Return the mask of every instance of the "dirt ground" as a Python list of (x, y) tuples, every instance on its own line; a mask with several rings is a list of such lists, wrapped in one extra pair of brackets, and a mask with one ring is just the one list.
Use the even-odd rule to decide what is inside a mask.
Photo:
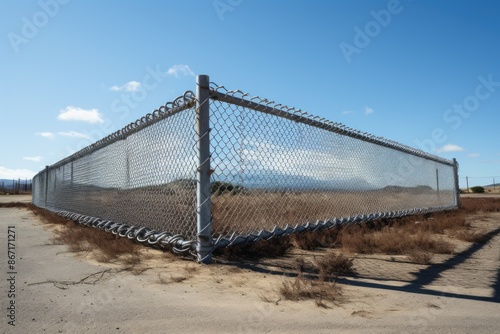
[[(411, 263), (403, 256), (346, 254), (354, 258), (355, 276), (341, 277), (338, 282), (343, 291), (340, 300), (327, 308), (318, 307), (313, 301), (294, 302), (281, 299), (277, 289), (297, 272), (295, 264), (298, 257), (312, 261), (321, 251), (298, 251), (283, 258), (235, 263), (224, 261), (207, 266), (144, 247), (138, 262), (123, 259), (110, 263), (97, 263), (90, 252), (70, 253), (65, 245), (54, 245), (51, 240), (58, 226), (43, 223), (25, 208), (0, 208), (0, 304), (3, 314), (0, 321), (0, 333), (157, 333), (181, 331), (207, 333), (408, 333), (497, 333), (500, 326), (500, 212), (471, 216), (470, 220), (476, 228), (488, 232), (486, 242), (477, 244), (455, 241), (455, 255), (435, 255), (430, 266)], [(14, 252), (8, 253), (8, 229), (15, 231)], [(10, 325), (9, 310), (12, 300), (15, 304), (15, 326)], [(8, 269), (7, 257), (15, 254), (15, 271)], [(12, 196), (7, 200), (0, 195), (0, 201), (30, 200)]]

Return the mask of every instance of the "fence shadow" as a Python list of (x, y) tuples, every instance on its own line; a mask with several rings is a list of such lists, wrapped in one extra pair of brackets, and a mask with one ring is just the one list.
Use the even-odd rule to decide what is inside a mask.
[[(473, 243), (470, 247), (463, 251), (454, 255), (444, 262), (431, 265), (415, 273), (416, 278), (410, 281), (399, 280), (399, 282), (408, 283), (403, 286), (396, 286), (383, 282), (390, 280), (381, 277), (359, 276), (347, 276), (338, 278), (337, 282), (347, 285), (388, 290), (427, 295), (489, 302), (500, 303), (500, 265), (496, 268), (497, 272), (495, 281), (489, 286), (493, 289), (493, 293), (491, 297), (465, 294), (456, 292), (454, 286), (448, 286), (444, 289), (439, 290), (427, 287), (441, 277), (442, 273), (455, 268), (470, 258), (477, 252), (489, 244), (494, 237), (500, 234), (500, 227), (485, 235), (481, 243)], [(285, 261), (261, 260), (257, 262), (247, 261), (228, 261), (222, 262), (222, 264), (234, 266), (262, 273), (287, 277), (296, 277), (298, 274), (297, 269)], [(310, 273), (305, 273), (305, 277), (313, 279), (317, 278), (317, 275)], [(369, 282), (363, 279), (369, 279)]]

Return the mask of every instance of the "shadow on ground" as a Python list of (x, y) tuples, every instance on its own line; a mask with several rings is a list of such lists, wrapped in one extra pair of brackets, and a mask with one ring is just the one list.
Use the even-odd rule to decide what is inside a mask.
[[(415, 277), (412, 281), (400, 280), (401, 283), (408, 283), (402, 286), (394, 286), (383, 281), (395, 281), (392, 279), (362, 275), (364, 276), (339, 277), (336, 281), (342, 284), (353, 286), (391, 290), (403, 292), (455, 298), (500, 303), (500, 266), (498, 266), (495, 281), (490, 285), (493, 290), (493, 295), (489, 297), (470, 294), (458, 293), (459, 288), (464, 288), (450, 285), (441, 290), (425, 287), (432, 284), (446, 272), (454, 269), (471, 257), (480, 250), (489, 245), (494, 237), (500, 234), (500, 227), (486, 234), (481, 243), (473, 243), (470, 247), (463, 251), (454, 255), (442, 263), (432, 264), (417, 272), (412, 273)], [(290, 261), (285, 261), (263, 260), (261, 259), (257, 262), (240, 260), (236, 261), (221, 261), (221, 264), (235, 266), (261, 273), (283, 276), (293, 277), (297, 277), (297, 268), (290, 265)], [(313, 279), (318, 277), (314, 274), (310, 273), (305, 276)], [(482, 275), (479, 270), (476, 275)], [(370, 282), (362, 280), (369, 278)]]

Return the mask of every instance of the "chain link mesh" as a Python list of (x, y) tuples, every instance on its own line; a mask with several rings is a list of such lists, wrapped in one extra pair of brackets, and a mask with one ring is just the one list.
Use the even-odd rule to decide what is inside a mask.
[[(181, 248), (186, 249), (184, 242), (196, 240), (196, 170), (197, 166), (195, 97), (189, 92), (172, 103), (168, 104), (121, 130), (71, 156), (41, 172), (34, 179), (33, 203), (86, 224), (91, 221), (94, 226), (116, 231), (128, 230), (127, 235), (140, 239), (147, 235), (150, 243), (158, 243), (158, 237), (163, 240), (167, 236), (183, 236), (172, 240)], [(165, 230), (170, 233), (161, 235)]]
[(367, 220), (381, 217), (394, 217), (412, 213), (437, 210), (456, 207), (454, 163), (394, 142), (362, 133), (339, 124), (311, 116), (303, 112), (237, 91), (229, 91), (212, 84), (211, 118), (212, 180), (214, 194), (212, 200), (213, 227), (214, 235), (222, 245), (292, 233), (306, 229), (327, 227), (341, 223)]
[[(210, 88), (210, 132), (200, 133), (196, 108), (196, 97), (190, 92), (135, 122), (38, 173), (33, 180), (33, 203), (85, 225), (94, 227), (153, 246), (172, 249), (177, 252), (195, 251), (199, 243), (197, 227), (200, 213), (197, 200), (202, 194), (210, 204), (213, 248), (309, 230), (318, 230), (342, 224), (455, 208), (459, 205), (458, 188), (458, 167), (456, 163), (380, 137), (376, 137), (271, 101), (212, 84)], [(202, 161), (197, 141), (210, 135), (211, 170), (210, 184), (199, 181)]]

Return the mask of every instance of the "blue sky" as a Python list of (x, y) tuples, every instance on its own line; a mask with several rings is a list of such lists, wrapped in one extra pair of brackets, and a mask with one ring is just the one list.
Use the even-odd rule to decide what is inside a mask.
[[(0, 140), (0, 178), (29, 178), (43, 168), (120, 128), (189, 90), (195, 90), (195, 74), (209, 74), (212, 81), (232, 89), (240, 89), (376, 135), (385, 137), (450, 159), (456, 157), (460, 164), (460, 176), (500, 176), (500, 42), (500, 2), (491, 0), (475, 1), (402, 0), (344, 1), (185, 0), (181, 1), (121, 1), (63, 0), (19, 1), (7, 0), (0, 2)], [(490, 183), (489, 178), (473, 179), (472, 185)]]

